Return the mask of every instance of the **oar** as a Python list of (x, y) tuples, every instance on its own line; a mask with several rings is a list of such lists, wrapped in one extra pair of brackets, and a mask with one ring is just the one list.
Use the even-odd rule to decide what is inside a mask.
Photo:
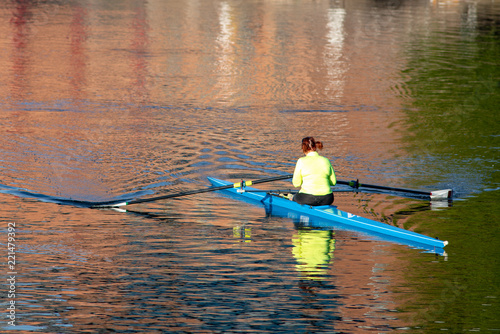
[[(132, 200), (127, 202), (119, 201), (112, 201), (96, 203), (90, 207), (93, 208), (109, 208), (155, 201), (173, 198), (202, 193), (226, 189), (233, 188), (240, 188), (254, 184), (283, 180), (292, 178), (294, 175), (289, 174), (280, 176), (263, 179), (252, 181), (244, 181), (224, 186), (214, 187), (207, 188), (154, 197), (143, 199)], [(394, 192), (403, 192), (420, 195), (432, 199), (438, 200), (451, 199), (452, 197), (452, 190), (450, 189), (428, 192), (410, 189), (401, 188), (367, 184), (361, 184), (358, 180), (354, 181), (337, 180), (337, 184), (347, 185), (356, 190), (353, 191), (363, 191), (360, 188), (383, 190)]]
[[(379, 185), (360, 183), (359, 180), (353, 181), (337, 180), (337, 184), (349, 186), (354, 189), (347, 190), (341, 189), (332, 189), (333, 192), (360, 192), (369, 189), (382, 190), (390, 192), (399, 192), (418, 195), (433, 200), (451, 200), (453, 195), (453, 189), (436, 190), (431, 192), (411, 189), (395, 187), (391, 187)], [(253, 192), (266, 192), (287, 193), (291, 193), (298, 192), (298, 190), (248, 190), (242, 189), (242, 191)], [(293, 177), (293, 175), (289, 175), (289, 179)]]
[[(333, 192), (354, 192), (366, 190), (361, 188), (383, 190), (391, 192), (401, 192), (411, 194), (419, 195), (426, 198), (433, 200), (451, 200), (453, 195), (452, 189), (436, 190), (431, 192), (411, 189), (378, 185), (360, 183), (359, 180), (353, 181), (337, 180), (337, 184), (349, 186), (354, 189), (350, 190), (332, 189)], [(266, 192), (270, 192), (285, 193), (283, 192), (293, 193), (293, 190), (278, 190), (274, 191), (270, 190), (263, 190)], [(293, 177), (293, 175), (289, 175), (289, 179)], [(241, 190), (244, 191), (250, 191), (248, 190)]]
[(251, 184), (256, 184), (275, 181), (289, 179), (294, 175), (284, 175), (280, 176), (257, 180), (251, 181), (244, 181), (224, 186), (214, 187), (207, 188), (177, 193), (154, 197), (143, 199), (132, 200), (127, 202), (120, 202), (116, 201), (106, 202), (97, 203), (91, 206), (91, 208), (110, 208), (123, 206), (127, 205), (143, 203), (167, 199), (202, 193), (215, 191), (232, 188), (238, 188), (253, 185)]
[(453, 193), (452, 189), (437, 190), (435, 191), (429, 192), (404, 188), (392, 187), (378, 185), (359, 183), (359, 180), (353, 181), (349, 181), (337, 180), (337, 184), (347, 185), (355, 189), (364, 188), (372, 189), (389, 191), (394, 192), (402, 192), (410, 194), (414, 194), (424, 196), (429, 198), (432, 200), (439, 200), (452, 199)]

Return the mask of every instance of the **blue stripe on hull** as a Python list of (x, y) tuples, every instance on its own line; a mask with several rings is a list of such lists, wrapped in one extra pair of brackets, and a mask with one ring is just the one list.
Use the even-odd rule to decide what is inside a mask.
[[(291, 218), (297, 221), (306, 222), (306, 226), (326, 228), (336, 228), (357, 231), (386, 240), (407, 245), (421, 249), (432, 251), (439, 254), (444, 252), (442, 248), (446, 246), (447, 242), (393, 226), (339, 210), (336, 206), (327, 206), (311, 207), (307, 205), (301, 205), (295, 202), (279, 197), (270, 195), (264, 192), (238, 192), (238, 189), (230, 188), (222, 191), (232, 193), (239, 199), (244, 201), (257, 202), (265, 206), (266, 210), (272, 214)], [(215, 186), (225, 186), (233, 183), (209, 177), (208, 180)], [(256, 190), (255, 188), (247, 187), (248, 190)]]

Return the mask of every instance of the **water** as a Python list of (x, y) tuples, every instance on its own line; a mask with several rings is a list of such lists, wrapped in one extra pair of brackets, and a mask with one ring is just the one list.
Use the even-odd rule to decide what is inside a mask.
[[(357, 333), (364, 332), (498, 331), (498, 227), (498, 172), (499, 38), (500, 7), (496, 1), (348, 1), (289, 2), (285, 1), (129, 1), (97, 3), (71, 2), (4, 1), (0, 5), (0, 187), (0, 217), (5, 259), (14, 252), (15, 266), (4, 266), (2, 329), (6, 331), (67, 333), (86, 332), (267, 332)], [(428, 203), (379, 195), (337, 194), (335, 202), (343, 210), (450, 240), (446, 256), (438, 256), (349, 231), (305, 228), (288, 218), (266, 215), (264, 208), (208, 193), (132, 206), (128, 213), (63, 205), (71, 200), (92, 202), (166, 194), (208, 187), (207, 175), (232, 180), (250, 180), (291, 173), (300, 152), (300, 138), (311, 134), (326, 144), (322, 154), (330, 158), (340, 179), (420, 189), (454, 188), (457, 198), (453, 207), (431, 211)], [(265, 185), (271, 188), (290, 188), (288, 181)], [(15, 301), (15, 313), (7, 308)], [(15, 238), (8, 245), (9, 231)]]

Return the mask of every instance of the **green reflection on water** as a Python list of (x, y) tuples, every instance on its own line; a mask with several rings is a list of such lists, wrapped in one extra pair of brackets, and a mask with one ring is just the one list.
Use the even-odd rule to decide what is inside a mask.
[(426, 333), (437, 331), (444, 329), (451, 333), (458, 333), (479, 329), (483, 331), (500, 330), (498, 319), (500, 311), (500, 231), (498, 224), (500, 220), (500, 208), (498, 204), (500, 191), (481, 192), (477, 197), (455, 203), (454, 207), (446, 210), (422, 212), (412, 217), (409, 222), (419, 224), (417, 231), (424, 234), (431, 232), (446, 236), (450, 243), (446, 248), (448, 255), (447, 261), (440, 257), (437, 261), (428, 257), (408, 257), (410, 261), (408, 266), (411, 270), (406, 271), (405, 280), (412, 290), (416, 292), (411, 300), (406, 302), (401, 308), (410, 317), (409, 321), (413, 328)]
[[(434, 260), (426, 256), (414, 257), (408, 256), (408, 269), (405, 281), (414, 296), (400, 307), (402, 311), (408, 312), (409, 322), (417, 332), (429, 333), (445, 330), (451, 333), (500, 330), (498, 319), (500, 312), (500, 265), (499, 190), (500, 178), (497, 170), (500, 127), (499, 121), (500, 91), (500, 42), (498, 26), (490, 21), (478, 19), (478, 27), (472, 31), (458, 30), (454, 32), (435, 31), (413, 44), (408, 68), (405, 72), (411, 102), (406, 111), (409, 131), (405, 136), (408, 151), (422, 161), (418, 168), (430, 170), (429, 177), (438, 180), (445, 174), (457, 176), (459, 165), (466, 171), (464, 179), (478, 195), (462, 201), (456, 201), (452, 207), (445, 210), (420, 212), (411, 217), (407, 224), (417, 224), (419, 233), (443, 236), (451, 243), (445, 248), (449, 255), (448, 260)], [(492, 192), (483, 189), (498, 189)]]
[(470, 170), (470, 174), (481, 173), (487, 178), (494, 172), (498, 156), (500, 128), (499, 116), (500, 112), (500, 41), (498, 27), (479, 22), (479, 27), (473, 31), (466, 31), (459, 29), (453, 33), (440, 31), (435, 32), (413, 43), (409, 50), (409, 65), (403, 74), (407, 77), (407, 86), (411, 103), (406, 110), (407, 131), (404, 135), (409, 152), (423, 160), (427, 160), (425, 168), (443, 168), (442, 173), (450, 173), (455, 166), (460, 165)]

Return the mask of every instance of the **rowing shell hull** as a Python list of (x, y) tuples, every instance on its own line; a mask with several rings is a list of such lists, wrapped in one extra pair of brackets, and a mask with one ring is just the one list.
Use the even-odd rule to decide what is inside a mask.
[[(284, 198), (263, 192), (251, 192), (258, 189), (246, 187), (247, 192), (234, 188), (230, 188), (221, 190), (226, 193), (230, 193), (240, 200), (264, 205), (266, 209), (270, 214), (289, 217), (297, 221), (309, 223), (313, 227), (332, 227), (360, 232), (386, 240), (406, 245), (439, 253), (444, 253), (443, 249), (448, 243), (448, 242), (426, 236), (415, 232), (409, 231), (380, 222), (369, 219), (340, 210), (335, 206), (319, 206), (313, 207), (306, 205), (302, 205)], [(214, 186), (225, 186), (233, 183), (210, 177), (208, 177), (209, 182)]]

